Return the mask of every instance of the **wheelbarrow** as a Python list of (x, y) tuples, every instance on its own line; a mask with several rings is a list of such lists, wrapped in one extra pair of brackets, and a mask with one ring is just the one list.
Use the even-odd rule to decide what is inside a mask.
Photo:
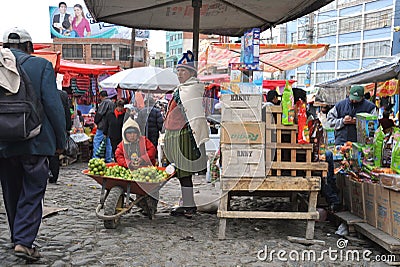
[[(104, 221), (104, 227), (108, 229), (115, 229), (119, 224), (121, 216), (129, 212), (136, 204), (137, 207), (139, 203), (143, 203), (139, 206), (149, 218), (153, 220), (154, 212), (148, 203), (153, 199), (152, 196), (158, 193), (161, 188), (175, 175), (173, 173), (169, 175), (166, 180), (158, 183), (142, 182), (113, 177), (104, 176), (89, 174), (89, 170), (82, 170), (83, 174), (92, 178), (103, 187), (101, 189), (100, 201), (95, 211), (97, 217)], [(166, 170), (162, 166), (157, 168), (161, 170)], [(109, 166), (116, 165), (111, 163), (106, 165)], [(133, 198), (134, 194), (137, 197)]]

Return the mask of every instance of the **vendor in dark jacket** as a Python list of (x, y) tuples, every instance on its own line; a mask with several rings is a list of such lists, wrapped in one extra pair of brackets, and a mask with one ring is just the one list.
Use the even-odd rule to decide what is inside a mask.
[(158, 144), (159, 134), (163, 127), (163, 123), (164, 121), (160, 109), (156, 108), (154, 99), (150, 96), (145, 102), (145, 107), (139, 111), (137, 119), (141, 132), (151, 141), (157, 149)]
[(335, 145), (342, 145), (349, 141), (353, 142), (357, 142), (356, 121), (356, 113), (369, 113), (373, 115), (377, 115), (377, 110), (375, 105), (369, 101), (364, 99), (364, 86), (351, 86), (349, 97), (337, 103), (329, 112), (327, 117), (327, 121), (329, 126), (334, 127), (335, 131)]
[(116, 105), (116, 107), (113, 112), (108, 112), (106, 115), (105, 123), (103, 131), (104, 135), (108, 136), (110, 138), (112, 149), (112, 153), (113, 157), (115, 156), (115, 152), (118, 145), (122, 140), (122, 129), (124, 121), (125, 113), (124, 104), (126, 103), (122, 100), (117, 100)]

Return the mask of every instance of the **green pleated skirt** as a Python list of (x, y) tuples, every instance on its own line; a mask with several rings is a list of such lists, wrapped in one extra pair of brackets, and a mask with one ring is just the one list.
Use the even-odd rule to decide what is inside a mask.
[(207, 160), (205, 148), (204, 144), (200, 145), (200, 148), (197, 147), (193, 136), (190, 129), (186, 128), (179, 130), (166, 130), (164, 138), (164, 151), (168, 161), (175, 164), (177, 177), (179, 178), (192, 175), (194, 173), (202, 171), (206, 168)]

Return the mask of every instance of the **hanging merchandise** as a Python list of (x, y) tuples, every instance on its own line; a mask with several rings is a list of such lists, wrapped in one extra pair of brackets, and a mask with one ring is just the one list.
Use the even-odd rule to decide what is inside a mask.
[(77, 84), (77, 80), (76, 78), (72, 78), (70, 81), (72, 92), (75, 96), (80, 96), (85, 94), (87, 92), (84, 90), (80, 90), (80, 89)]
[(397, 131), (393, 133), (393, 148), (391, 156), (392, 156), (391, 163), (391, 169), (398, 173), (400, 173), (400, 132), (398, 131)]
[(282, 124), (287, 125), (293, 125), (294, 123), (294, 101), (293, 92), (291, 87), (288, 81), (286, 81), (286, 84), (283, 92), (282, 99)]
[(303, 144), (308, 144), (310, 141), (309, 136), (309, 132), (307, 123), (306, 104), (301, 100), (300, 100), (295, 104), (299, 106), (298, 113), (298, 143)]

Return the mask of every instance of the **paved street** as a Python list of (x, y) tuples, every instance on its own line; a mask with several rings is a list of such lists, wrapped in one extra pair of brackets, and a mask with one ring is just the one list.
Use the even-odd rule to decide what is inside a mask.
[[(287, 235), (304, 237), (306, 224), (302, 221), (239, 219), (227, 220), (227, 239), (222, 241), (218, 240), (218, 217), (214, 214), (201, 212), (192, 219), (169, 216), (168, 210), (179, 201), (180, 190), (178, 180), (172, 179), (160, 191), (159, 211), (154, 220), (150, 220), (139, 213), (129, 213), (122, 217), (121, 225), (115, 230), (105, 229), (101, 220), (97, 218), (94, 211), (99, 201), (101, 187), (92, 179), (81, 174), (81, 170), (86, 168), (86, 163), (76, 163), (66, 167), (62, 167), (58, 185), (48, 184), (44, 205), (48, 207), (59, 208), (64, 210), (44, 218), (37, 240), (43, 258), (37, 264), (43, 266), (333, 266), (380, 266), (375, 263), (370, 265), (366, 262), (348, 261), (344, 258), (335, 260), (325, 257), (323, 262), (309, 261), (303, 262), (279, 260), (277, 254), (272, 254), (272, 261), (258, 259), (267, 254), (258, 252), (267, 248), (269, 252), (283, 250), (287, 252), (286, 259), (292, 250), (300, 252), (305, 250), (316, 251), (317, 255), (323, 250), (328, 248), (337, 249), (338, 236), (334, 234), (336, 227), (327, 222), (316, 223), (316, 234), (315, 238), (326, 242), (326, 246), (315, 245), (307, 246), (287, 241)], [(9, 234), (2, 200), (0, 206), (0, 266), (14, 266), (26, 263), (13, 255), (12, 246), (9, 242)], [(367, 240), (351, 237), (345, 249), (362, 251), (368, 249), (375, 255), (387, 253)], [(195, 191), (202, 195), (213, 196), (219, 192), (216, 188), (205, 182), (205, 176), (195, 176)], [(244, 199), (243, 202), (233, 202), (234, 206), (245, 206), (251, 199)]]

